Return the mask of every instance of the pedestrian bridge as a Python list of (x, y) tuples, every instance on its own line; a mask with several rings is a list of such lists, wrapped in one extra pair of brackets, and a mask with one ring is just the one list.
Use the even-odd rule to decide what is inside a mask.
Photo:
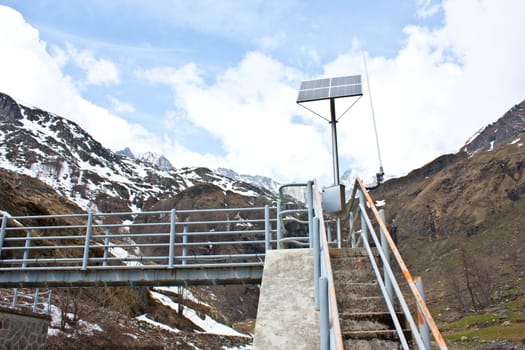
[[(360, 179), (355, 182), (350, 199), (340, 211), (329, 216), (324, 215), (321, 194), (315, 182), (282, 186), (279, 199), (273, 204), (262, 207), (184, 210), (124, 213), (97, 213), (37, 216), (3, 216), (0, 230), (0, 288), (185, 285), (262, 284), (255, 338), (255, 348), (288, 349), (291, 343), (296, 349), (351, 349), (362, 340), (358, 337), (378, 337), (382, 334), (395, 334), (396, 348), (411, 349), (413, 343), (420, 349), (431, 349), (430, 332), (435, 342), (434, 348), (448, 349), (425, 303), (423, 291), (416, 285), (386, 227), (381, 213), (377, 209)], [(348, 299), (346, 295), (336, 295), (336, 284), (332, 267), (331, 248), (358, 249), (374, 274), (366, 284), (367, 289), (372, 283), (384, 305), (384, 315), (391, 319), (392, 330), (349, 330), (345, 317), (362, 317), (364, 312), (352, 313), (338, 311), (338, 300)], [(395, 265), (401, 271), (418, 311), (413, 317), (392, 269)], [(292, 207), (284, 194), (286, 187), (297, 187), (303, 189), (304, 205)], [(285, 293), (277, 285), (293, 285), (293, 277), (304, 281), (311, 280), (311, 294), (304, 294), (306, 288), (288, 288)], [(308, 256), (314, 258), (304, 272), (290, 271), (293, 266), (303, 266)], [(289, 324), (290, 318), (308, 323), (300, 332)], [(263, 276), (266, 254), (272, 255), (272, 262)], [(310, 302), (301, 303), (300, 307), (286, 307), (296, 303), (298, 297)], [(288, 254), (294, 248), (307, 248), (304, 253)], [(350, 271), (356, 266), (341, 266), (341, 259), (337, 268)], [(369, 293), (359, 283), (350, 282), (351, 286), (358, 287)], [(273, 331), (268, 337), (268, 329), (280, 330), (279, 337)], [(343, 231), (340, 225), (343, 220), (349, 224)], [(377, 316), (379, 312), (370, 312), (367, 317)], [(319, 340), (313, 343), (310, 338), (313, 334)], [(276, 307), (275, 300), (282, 302), (281, 308)], [(292, 256), (296, 256), (293, 261), (286, 261)], [(372, 323), (366, 317), (364, 324)]]

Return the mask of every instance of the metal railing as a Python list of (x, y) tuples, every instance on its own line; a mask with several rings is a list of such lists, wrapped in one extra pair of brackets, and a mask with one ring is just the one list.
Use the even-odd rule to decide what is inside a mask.
[(314, 292), (316, 309), (320, 311), (320, 346), (321, 350), (335, 349), (339, 350), (343, 350), (343, 342), (335, 291), (329, 251), (329, 244), (334, 242), (329, 242), (326, 227), (323, 211), (321, 203), (320, 192), (316, 182), (315, 187), (315, 214), (313, 225), (314, 274)]
[[(181, 270), (191, 268), (203, 270), (207, 268), (262, 268), (266, 250), (280, 248), (285, 245), (290, 246), (309, 245), (309, 235), (306, 231), (300, 234), (286, 233), (286, 224), (293, 221), (308, 225), (311, 219), (305, 219), (305, 213), (309, 213), (313, 207), (311, 195), (306, 195), (306, 207), (282, 208), (280, 199), (275, 206), (258, 207), (155, 211), (143, 212), (96, 213), (56, 215), (20, 216), (3, 215), (0, 229), (0, 275), (31, 272), (38, 277), (35, 273), (70, 271), (83, 272), (138, 269), (142, 271), (164, 269)], [(312, 182), (294, 185), (306, 187), (306, 193), (312, 193)]]
[(7, 308), (22, 311), (29, 311), (40, 314), (49, 314), (50, 312), (52, 293), (50, 289), (23, 289), (13, 288), (15, 289), (0, 288), (0, 305)]
[[(397, 300), (408, 323), (414, 340), (419, 349), (431, 350), (430, 337), (428, 333), (429, 328), (439, 349), (443, 350), (448, 348), (426, 305), (420, 283), (412, 277), (397, 248), (384, 222), (384, 212), (378, 210), (361, 180), (357, 179), (354, 186), (349, 208), (350, 236), (352, 247), (363, 246), (367, 252), (381, 290), (401, 343), (403, 349), (408, 350), (409, 346), (401, 322), (398, 318), (394, 304), (394, 295)], [(402, 272), (413, 296), (419, 313), (424, 322), (417, 326), (401, 290), (391, 266), (391, 253)], [(383, 274), (380, 270), (372, 251), (370, 237), (376, 248), (383, 266)], [(380, 234), (379, 238), (366, 209), (371, 210)], [(360, 230), (354, 229), (358, 219), (360, 223)]]

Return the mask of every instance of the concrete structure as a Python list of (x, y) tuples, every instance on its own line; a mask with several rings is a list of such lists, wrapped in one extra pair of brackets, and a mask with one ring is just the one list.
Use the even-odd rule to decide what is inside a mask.
[(254, 350), (281, 349), (307, 350), (320, 348), (320, 337), (319, 314), (315, 309), (313, 278), (313, 249), (288, 249), (286, 250), (273, 250), (267, 251), (266, 256), (259, 301), (254, 340)]
[(12, 309), (0, 308), (0, 350), (44, 350), (45, 348), (47, 333), (51, 318), (46, 315), (23, 312)]

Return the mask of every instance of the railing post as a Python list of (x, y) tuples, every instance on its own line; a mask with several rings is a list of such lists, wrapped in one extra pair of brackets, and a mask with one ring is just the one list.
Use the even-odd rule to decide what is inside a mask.
[[(423, 316), (418, 304), (417, 314), (418, 318), (419, 330), (424, 344), (427, 350), (431, 350), (430, 333), (429, 326), (427, 321)], [(424, 302), (426, 302), (426, 299), (423, 287), (422, 280), (420, 276), (415, 276), (414, 281), (419, 292)]]
[(183, 229), (183, 239), (182, 254), (183, 258), (182, 261), (182, 265), (186, 265), (187, 264), (187, 260), (185, 257), (187, 256), (187, 252), (188, 234), (188, 225), (186, 224), (184, 224)]
[(270, 213), (269, 206), (265, 205), (264, 211), (265, 219), (265, 251), (267, 251), (271, 250), (271, 232)]
[(349, 216), (349, 227), (351, 246), (353, 248), (355, 248), (357, 243), (356, 238), (355, 232), (353, 227), (354, 219), (354, 215), (352, 211), (350, 211)]
[(7, 222), (9, 218), (8, 214), (4, 212), (3, 219), (2, 217), (2, 222), (0, 232), (0, 257), (2, 250), (6, 232)]
[(309, 247), (312, 248), (313, 244), (313, 219), (314, 215), (313, 196), (313, 183), (312, 181), (308, 181), (307, 186), (307, 202), (309, 233)]
[[(367, 213), (361, 213), (361, 235), (363, 240), (368, 240), (368, 228), (366, 223), (365, 214)], [(357, 195), (359, 199), (360, 207), (365, 208), (366, 208), (366, 204), (365, 199), (363, 193), (359, 188), (357, 191)]]
[(29, 257), (29, 249), (31, 241), (32, 231), (31, 229), (28, 229), (26, 235), (25, 248), (23, 256), (22, 268), (25, 268), (27, 265), (27, 261)]
[(315, 305), (317, 311), (320, 307), (319, 294), (319, 283), (321, 271), (320, 260), (320, 221), (318, 217), (313, 218), (314, 223), (313, 226), (314, 227), (313, 234), (313, 247), (314, 265), (313, 263), (314, 269), (314, 291)]
[(337, 244), (337, 248), (341, 248), (342, 246), (342, 242), (341, 225), (341, 220), (340, 216), (338, 216), (336, 222), (336, 234)]
[(282, 224), (281, 219), (281, 200), (277, 200), (277, 213), (276, 232), (276, 236), (277, 241), (276, 243), (277, 249), (278, 251), (281, 247), (281, 237), (282, 235), (281, 230)]
[(108, 227), (105, 228), (104, 248), (103, 262), (103, 266), (108, 266), (108, 261), (107, 261), (109, 253), (109, 249), (110, 237), (109, 238), (110, 232), (110, 228)]
[(328, 350), (330, 347), (330, 339), (329, 335), (330, 333), (329, 316), (328, 293), (328, 280), (326, 277), (322, 277), (319, 284), (320, 292), (320, 350)]
[(92, 229), (93, 213), (89, 211), (88, 216), (88, 220), (86, 229), (85, 242), (84, 250), (83, 259), (81, 270), (85, 270), (87, 269), (89, 257), (90, 241), (92, 233)]
[(170, 214), (170, 228), (169, 245), (169, 249), (168, 266), (170, 269), (173, 268), (174, 264), (174, 249), (176, 229), (176, 210), (172, 207)]
[(35, 313), (37, 312), (37, 308), (39, 297), (39, 288), (36, 288), (34, 298), (33, 306), (32, 310), (34, 314)]
[(15, 308), (16, 308), (18, 293), (18, 288), (14, 288), (13, 298), (12, 303), (12, 307)]
[(331, 228), (330, 224), (327, 224), (326, 226), (327, 240), (328, 244), (332, 243), (332, 235)]
[[(380, 235), (381, 247), (385, 255), (385, 260), (390, 263), (391, 257), (390, 259), (391, 253), (390, 248), (387, 241), (385, 233), (380, 225)], [(392, 282), (388, 273), (387, 272), (387, 267), (383, 265), (383, 272), (385, 288), (388, 296), (392, 302), (394, 302), (393, 297), (393, 289)], [(385, 213), (383, 209), (379, 210), (379, 214), (383, 222), (386, 222), (385, 217)]]
[(46, 310), (46, 314), (49, 314), (50, 312), (51, 307), (52, 291), (51, 289), (48, 289), (48, 294)]

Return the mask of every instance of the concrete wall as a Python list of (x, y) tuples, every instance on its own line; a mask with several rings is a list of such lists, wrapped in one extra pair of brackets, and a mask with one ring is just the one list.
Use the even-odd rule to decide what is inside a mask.
[(45, 348), (47, 333), (50, 322), (50, 316), (30, 313), (25, 313), (10, 309), (0, 308), (0, 350), (44, 350)]
[(315, 308), (313, 277), (313, 249), (308, 249), (267, 250), (265, 261), (256, 321), (253, 350), (318, 350), (320, 346), (320, 336), (319, 313)]

